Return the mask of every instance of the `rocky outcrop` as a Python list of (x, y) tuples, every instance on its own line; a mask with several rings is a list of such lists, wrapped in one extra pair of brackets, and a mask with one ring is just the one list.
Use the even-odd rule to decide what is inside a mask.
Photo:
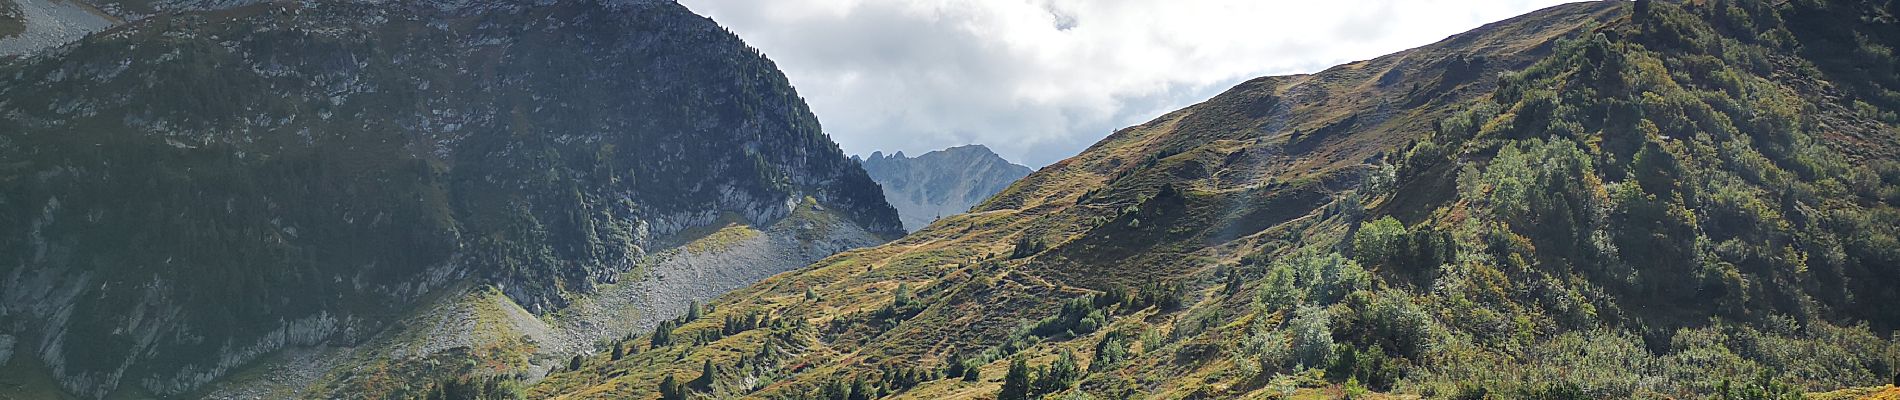
[(901, 235), (900, 223), (867, 175), (832, 143), (771, 61), (710, 21), (670, 1), (449, 2), (340, 0), (305, 2), (100, 2), (100, 8), (134, 22), (0, 65), (0, 169), (0, 334), (16, 338), (15, 354), (39, 357), (70, 393), (97, 398), (130, 385), (163, 396), (190, 392), (244, 364), (289, 346), (360, 344), (389, 329), (393, 320), (443, 288), (466, 282), (494, 286), (531, 315), (553, 314), (675, 243), (674, 236), (732, 214), (749, 226), (770, 226), (789, 217), (806, 198), (875, 238)]
[(913, 231), (919, 230), (941, 217), (964, 213), (1033, 171), (1027, 167), (1011, 163), (981, 145), (967, 145), (930, 152), (914, 158), (905, 156), (901, 151), (888, 156), (876, 151), (868, 158), (860, 160), (865, 170), (882, 186), (885, 197), (896, 209), (906, 229)]

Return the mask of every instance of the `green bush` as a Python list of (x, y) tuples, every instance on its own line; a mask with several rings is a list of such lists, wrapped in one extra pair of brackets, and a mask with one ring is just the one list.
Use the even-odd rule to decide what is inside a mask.
[(1796, 387), (1776, 380), (1770, 372), (1762, 371), (1753, 380), (1738, 384), (1732, 384), (1728, 381), (1724, 381), (1719, 385), (1718, 398), (1725, 400), (1799, 400), (1804, 398), (1802, 391)]
[(1357, 347), (1347, 344), (1340, 344), (1334, 347), (1335, 358), (1332, 364), (1326, 368), (1326, 378), (1335, 382), (1349, 382), (1365, 385), (1373, 389), (1384, 391), (1391, 390), (1401, 377), (1400, 368), (1396, 361), (1389, 358), (1377, 346), (1361, 352)]
[(1105, 371), (1116, 367), (1131, 356), (1128, 349), (1128, 336), (1120, 331), (1112, 331), (1103, 335), (1102, 339), (1095, 345), (1095, 359), (1090, 363), (1089, 370), (1093, 372)]
[(1359, 266), (1359, 264), (1336, 253), (1314, 254), (1308, 251), (1273, 262), (1268, 269), (1264, 283), (1257, 289), (1256, 302), (1268, 312), (1286, 311), (1302, 304), (1329, 305), (1339, 302), (1349, 293), (1371, 287), (1371, 275)]
[(1334, 347), (1329, 314), (1325, 309), (1313, 306), (1301, 306), (1296, 312), (1294, 317), (1289, 323), (1287, 328), (1292, 332), (1292, 357), (1289, 361), (1299, 366), (1320, 367), (1330, 365), (1334, 357)]

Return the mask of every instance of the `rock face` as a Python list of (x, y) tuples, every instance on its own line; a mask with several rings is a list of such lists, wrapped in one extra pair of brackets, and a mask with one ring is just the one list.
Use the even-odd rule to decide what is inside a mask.
[(818, 123), (772, 62), (717, 25), (671, 1), (395, 2), (316, 1), (287, 3), (129, 2), (176, 12), (153, 12), (107, 1), (101, 8), (132, 17), (151, 16), (0, 65), (0, 167), (0, 335), (13, 337), (12, 357), (40, 357), (68, 392), (90, 398), (133, 388), (164, 396), (189, 392), (243, 364), (287, 346), (355, 343), (382, 331), (392, 318), (437, 289), (459, 282), (490, 284), (532, 314), (552, 313), (633, 267), (635, 259), (675, 244), (678, 233), (731, 218), (751, 226), (768, 227), (794, 213), (807, 199), (856, 229), (884, 239), (902, 234), (900, 222), (871, 179), (821, 132)]
[(901, 152), (887, 156), (877, 151), (861, 161), (863, 167), (882, 187), (886, 198), (897, 210), (906, 229), (913, 231), (921, 229), (940, 217), (961, 214), (1033, 171), (1027, 167), (1011, 163), (981, 145), (967, 145), (930, 152), (914, 158), (907, 157)]

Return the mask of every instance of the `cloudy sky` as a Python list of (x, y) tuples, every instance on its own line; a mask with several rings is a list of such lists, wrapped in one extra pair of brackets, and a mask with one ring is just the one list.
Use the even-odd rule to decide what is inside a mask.
[(935, 149), (971, 143), (985, 144), (1012, 161), (1038, 167), (1071, 156), (1118, 128), (1140, 123), (1204, 99), (1251, 77), (1320, 71), (1326, 67), (1424, 45), (1481, 25), (1562, 2), (1549, 0), (679, 0), (692, 9), (719, 22), (774, 59), (813, 108), (827, 132), (850, 154), (901, 151), (914, 155)]

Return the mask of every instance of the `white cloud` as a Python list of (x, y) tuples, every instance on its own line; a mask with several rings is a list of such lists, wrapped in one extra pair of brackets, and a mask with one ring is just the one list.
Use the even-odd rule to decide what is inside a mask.
[(1257, 76), (1315, 72), (1326, 67), (1424, 45), (1484, 24), (1559, 3), (1551, 0), (881, 0), (681, 0), (692, 9), (721, 23), (775, 60), (814, 109), (828, 133), (851, 154), (900, 150), (913, 154), (966, 143), (984, 143), (1010, 159), (1037, 167), (1072, 155), (1120, 127), (1136, 124), (1207, 98), (1239, 82)]

